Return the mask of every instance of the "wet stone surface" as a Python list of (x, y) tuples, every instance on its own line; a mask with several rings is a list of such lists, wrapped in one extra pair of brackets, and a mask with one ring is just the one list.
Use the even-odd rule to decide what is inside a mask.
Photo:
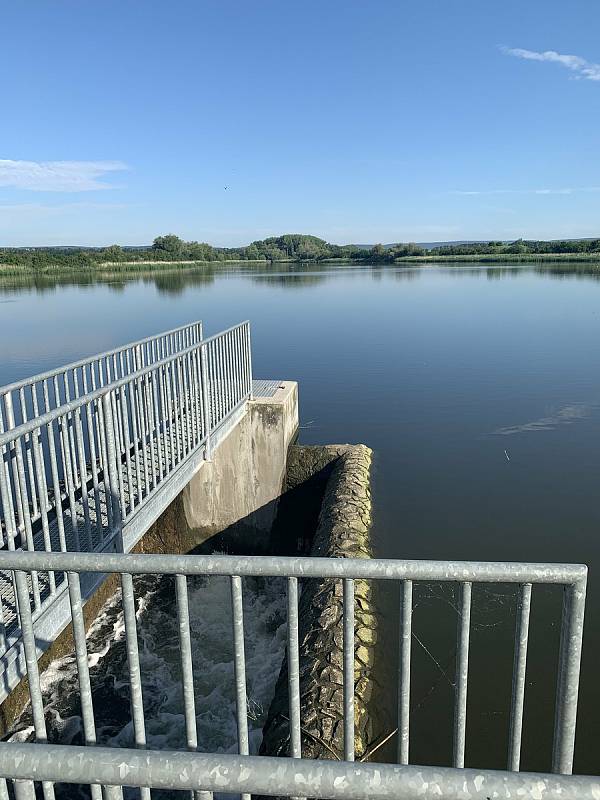
[[(342, 581), (311, 579), (300, 582), (299, 620), (302, 757), (332, 759), (343, 758), (343, 590)], [(369, 535), (371, 522), (370, 468), (372, 455), (369, 448), (359, 445), (343, 447), (335, 462), (326, 486), (317, 528), (310, 552), (314, 556), (344, 558), (371, 558)], [(377, 625), (369, 582), (357, 580), (355, 584), (355, 650), (354, 673), (355, 697), (355, 748), (357, 760), (366, 753), (373, 738), (372, 724), (368, 706), (371, 696), (374, 647), (377, 641)], [(285, 756), (289, 754), (289, 707), (287, 681), (287, 662), (285, 658), (263, 733), (262, 754)]]

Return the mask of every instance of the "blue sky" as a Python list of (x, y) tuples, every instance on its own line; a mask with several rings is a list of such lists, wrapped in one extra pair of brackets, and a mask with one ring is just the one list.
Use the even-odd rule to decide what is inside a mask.
[(385, 0), (86, 0), (32, 0), (3, 4), (0, 56), (0, 245), (147, 243), (165, 232), (220, 245), (234, 245), (285, 232), (310, 232), (334, 242), (427, 241), (472, 238), (551, 238), (600, 235), (600, 4), (591, 0)]

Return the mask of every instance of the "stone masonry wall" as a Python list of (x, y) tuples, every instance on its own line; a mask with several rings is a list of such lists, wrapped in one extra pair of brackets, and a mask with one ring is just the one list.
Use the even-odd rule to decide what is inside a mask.
[[(341, 580), (302, 580), (299, 607), (300, 679), (302, 743), (302, 756), (308, 758), (342, 759), (343, 755), (343, 601)], [(363, 445), (341, 447), (326, 486), (317, 528), (310, 552), (316, 557), (371, 558), (369, 539), (371, 520), (370, 472), (372, 451)], [(377, 632), (376, 618), (372, 606), (371, 587), (367, 581), (355, 581), (355, 749), (357, 760), (368, 750), (373, 734), (368, 707), (372, 688), (371, 677)], [(287, 681), (287, 662), (284, 657), (273, 700), (263, 731), (262, 754), (284, 756), (289, 755), (289, 711)]]

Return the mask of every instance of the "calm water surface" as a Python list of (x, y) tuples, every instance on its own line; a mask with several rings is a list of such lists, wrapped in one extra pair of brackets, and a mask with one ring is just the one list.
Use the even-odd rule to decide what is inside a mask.
[[(476, 268), (456, 265), (446, 268), (305, 268), (164, 274), (88, 285), (0, 282), (0, 385), (201, 317), (209, 334), (247, 318), (252, 321), (255, 376), (299, 381), (302, 442), (364, 442), (374, 449), (374, 546), (377, 555), (391, 557), (585, 562), (591, 567), (576, 770), (598, 773), (600, 686), (598, 679), (600, 593), (596, 580), (600, 558), (600, 269)], [(502, 587), (474, 592), (468, 727), (467, 766), (503, 766), (507, 734), (515, 591)], [(412, 762), (449, 763), (456, 612), (452, 587), (418, 586), (415, 593)], [(534, 590), (525, 720), (523, 768), (549, 768), (559, 623), (560, 591)], [(379, 599), (384, 618), (380, 697), (383, 711), (394, 706), (395, 593), (388, 590)]]

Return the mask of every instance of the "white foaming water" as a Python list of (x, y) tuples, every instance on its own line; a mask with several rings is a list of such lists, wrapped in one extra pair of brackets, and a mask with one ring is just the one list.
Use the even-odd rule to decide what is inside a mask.
[[(235, 693), (233, 662), (232, 613), (229, 579), (220, 577), (189, 580), (189, 599), (197, 725), (199, 749), (208, 752), (237, 752), (237, 737)], [(153, 748), (168, 749), (182, 749), (186, 746), (178, 630), (173, 607), (161, 605), (156, 589), (151, 589), (143, 599), (138, 612), (138, 619), (148, 618), (139, 625), (140, 655), (145, 705), (152, 708), (146, 719), (147, 743)], [(250, 745), (250, 752), (258, 752), (264, 723), (282, 661), (286, 636), (282, 580), (248, 579), (244, 584), (245, 643)], [(110, 745), (134, 746), (133, 729), (130, 722), (108, 741)]]
[[(198, 749), (207, 752), (237, 752), (237, 737), (233, 655), (232, 611), (229, 578), (216, 577), (188, 579), (198, 742)], [(181, 678), (180, 653), (173, 578), (144, 577), (135, 580), (140, 658), (148, 745), (152, 748), (186, 749)], [(244, 615), (250, 751), (255, 754), (260, 746), (262, 730), (284, 654), (286, 633), (285, 614), (285, 587), (282, 579), (249, 579), (244, 580)], [(89, 662), (99, 743), (115, 746), (133, 747), (134, 741), (129, 707), (128, 680), (121, 596), (120, 591), (104, 605), (88, 634)], [(81, 734), (77, 671), (74, 655), (52, 661), (44, 673), (42, 683), (51, 741), (72, 742)], [(26, 738), (31, 732), (29, 707), (21, 716), (13, 740)]]

